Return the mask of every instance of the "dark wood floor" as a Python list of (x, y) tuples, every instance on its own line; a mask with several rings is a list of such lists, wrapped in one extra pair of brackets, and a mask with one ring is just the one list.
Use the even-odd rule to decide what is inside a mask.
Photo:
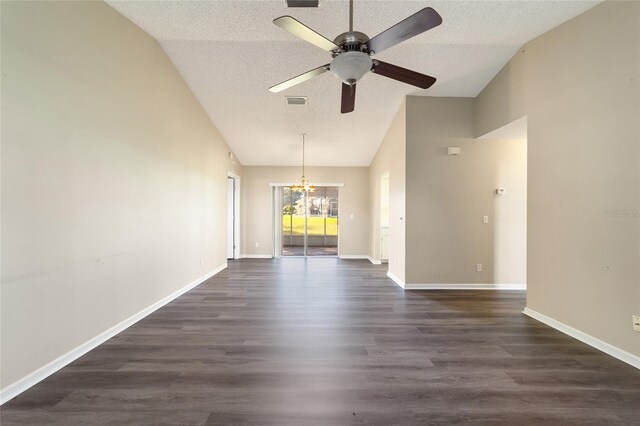
[(181, 424), (341, 425), (346, 424), (484, 424), (531, 425), (640, 424), (640, 371), (520, 314), (525, 302), (525, 292), (461, 291), (403, 291), (384, 276), (385, 267), (371, 265), (368, 261), (313, 258), (297, 259), (233, 261), (226, 270), (135, 325), (2, 407), (1, 425), (24, 424), (110, 424), (144, 425)]

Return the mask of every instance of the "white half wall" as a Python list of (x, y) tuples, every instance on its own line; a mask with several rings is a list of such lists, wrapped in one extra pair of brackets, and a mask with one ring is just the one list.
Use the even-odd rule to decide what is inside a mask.
[(403, 100), (369, 168), (369, 207), (371, 219), (369, 227), (369, 243), (368, 252), (371, 258), (378, 263), (381, 259), (381, 232), (380, 221), (381, 199), (381, 175), (388, 173), (389, 179), (389, 208), (388, 217), (389, 221), (388, 254), (388, 270), (403, 281), (405, 277), (405, 218), (406, 196), (406, 126), (407, 110), (406, 101)]

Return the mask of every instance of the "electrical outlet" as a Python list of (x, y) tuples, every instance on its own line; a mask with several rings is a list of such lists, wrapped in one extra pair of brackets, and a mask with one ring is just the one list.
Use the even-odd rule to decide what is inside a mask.
[(480, 263), (476, 265), (476, 271), (478, 272), (482, 272), (483, 268), (482, 270), (482, 263), (481, 265)]
[(640, 332), (640, 315), (635, 315), (631, 318), (633, 318), (633, 327), (634, 331)]
[(255, 242), (255, 246), (256, 248), (259, 247), (259, 242)]

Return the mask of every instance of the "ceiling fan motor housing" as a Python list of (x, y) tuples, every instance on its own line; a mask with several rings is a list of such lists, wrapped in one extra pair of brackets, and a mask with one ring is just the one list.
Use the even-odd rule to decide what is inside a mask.
[(345, 51), (362, 51), (367, 41), (369, 41), (369, 37), (365, 34), (361, 32), (355, 31), (349, 31), (339, 35), (334, 39), (334, 43), (339, 46)]

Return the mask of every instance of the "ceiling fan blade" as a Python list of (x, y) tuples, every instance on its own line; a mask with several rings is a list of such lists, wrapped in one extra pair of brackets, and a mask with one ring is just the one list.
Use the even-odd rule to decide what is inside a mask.
[(320, 67), (311, 70), (295, 77), (280, 83), (269, 88), (269, 91), (276, 93), (284, 90), (306, 81), (327, 71), (329, 64), (327, 64)]
[(427, 7), (414, 14), (370, 39), (367, 43), (368, 49), (373, 52), (378, 53), (388, 48), (433, 28), (442, 23), (442, 18), (434, 9)]
[(356, 88), (356, 84), (350, 85), (342, 83), (341, 108), (341, 113), (348, 113), (354, 111), (355, 103)]
[(340, 48), (334, 43), (310, 28), (290, 16), (282, 16), (273, 20), (274, 24), (308, 42), (317, 46), (326, 51), (339, 50)]
[(399, 81), (424, 89), (431, 87), (436, 82), (436, 78), (397, 66), (377, 60), (374, 60), (374, 65), (372, 68), (372, 72)]

